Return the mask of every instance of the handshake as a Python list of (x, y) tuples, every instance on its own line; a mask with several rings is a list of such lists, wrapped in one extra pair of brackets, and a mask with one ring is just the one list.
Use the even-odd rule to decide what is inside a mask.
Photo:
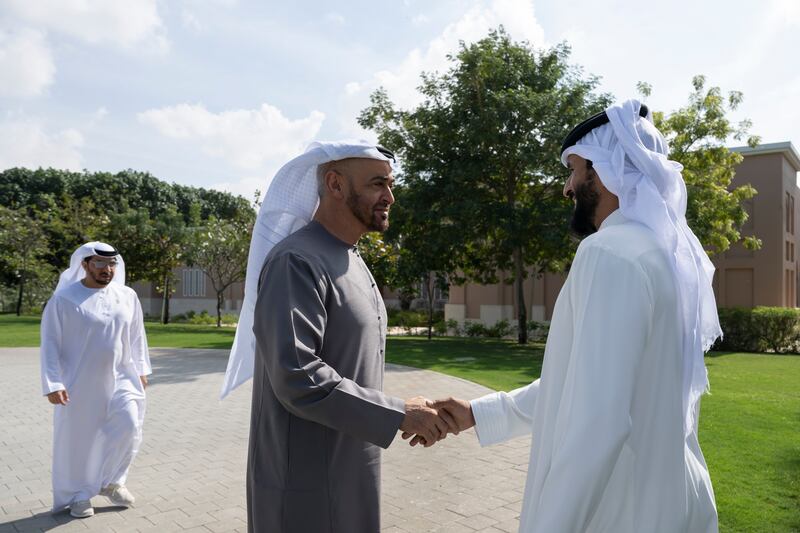
[(406, 415), (399, 429), (403, 431), (402, 437), (404, 440), (411, 439), (409, 444), (413, 446), (421, 444), (428, 448), (438, 441), (444, 439), (449, 432), (455, 435), (462, 431), (470, 428), (476, 424), (469, 401), (453, 398), (433, 401), (423, 397), (416, 397), (406, 401), (405, 405)]

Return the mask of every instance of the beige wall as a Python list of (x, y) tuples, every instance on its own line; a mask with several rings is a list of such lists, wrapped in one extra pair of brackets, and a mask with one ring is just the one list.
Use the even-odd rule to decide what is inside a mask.
[[(189, 311), (199, 312), (206, 311), (212, 315), (216, 315), (216, 295), (209, 279), (205, 278), (205, 290), (200, 294), (189, 296), (184, 295), (183, 276), (184, 266), (174, 269), (174, 291), (170, 300), (170, 315), (184, 314)], [(143, 311), (146, 315), (157, 316), (161, 314), (162, 298), (161, 293), (156, 291), (154, 283), (146, 282), (133, 283), (132, 288), (136, 291), (142, 305)], [(244, 296), (244, 282), (235, 283), (224, 291), (223, 313), (229, 313), (238, 314), (242, 307)]]
[[(517, 299), (514, 284), (502, 283), (488, 285), (472, 284), (450, 287), (448, 304), (445, 311), (446, 319), (453, 318), (457, 320), (478, 321), (490, 326), (500, 319), (506, 319), (513, 323), (517, 315)], [(528, 319), (537, 321), (550, 320), (557, 296), (566, 278), (563, 274), (544, 273), (540, 276), (532, 270), (523, 285), (524, 296)]]
[(747, 250), (739, 244), (734, 245), (725, 253), (711, 258), (717, 268), (714, 283), (717, 302), (720, 307), (797, 306), (797, 236), (797, 221), (800, 214), (800, 190), (797, 185), (797, 173), (800, 167), (796, 152), (790, 145), (781, 150), (779, 145), (765, 145), (744, 153), (745, 157), (738, 167), (732, 186), (751, 184), (759, 192), (746, 206), (751, 218), (742, 230), (743, 235), (754, 235), (762, 240), (762, 248), (756, 251)]

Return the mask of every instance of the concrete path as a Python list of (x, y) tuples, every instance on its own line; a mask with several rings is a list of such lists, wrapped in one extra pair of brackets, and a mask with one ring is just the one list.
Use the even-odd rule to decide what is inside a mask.
[[(41, 395), (37, 348), (0, 349), (0, 533), (36, 531), (169, 532), (209, 532), (246, 531), (244, 474), (249, 421), (250, 385), (243, 386), (221, 404), (217, 399), (228, 351), (161, 349), (151, 350), (154, 372), (148, 392), (148, 404), (142, 448), (131, 471), (128, 486), (137, 498), (136, 506), (126, 510), (111, 507), (104, 497), (94, 497), (96, 516), (82, 520), (72, 519), (67, 512), (51, 515), (50, 469), (52, 438), (52, 408)], [(528, 457), (529, 438), (481, 450), (472, 430), (457, 437), (450, 437), (430, 449), (411, 448), (398, 437), (384, 456), (383, 483), (383, 532), (516, 532)], [(396, 366), (387, 367), (386, 392), (403, 397), (422, 395), (431, 397), (456, 396), (472, 399), (489, 391), (482, 386), (437, 373)]]

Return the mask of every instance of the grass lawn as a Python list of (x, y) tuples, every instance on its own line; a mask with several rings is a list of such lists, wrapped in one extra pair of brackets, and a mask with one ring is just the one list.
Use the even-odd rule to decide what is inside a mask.
[[(713, 393), (703, 399), (700, 438), (713, 480), (720, 518), (720, 530), (729, 533), (765, 533), (800, 532), (800, 357), (735, 353), (711, 353), (707, 359)], [(455, 338), (439, 338), (432, 341), (414, 337), (393, 337), (388, 339), (387, 354), (388, 362), (428, 369), (470, 380), (498, 390), (509, 390), (526, 384), (540, 375), (544, 346), (534, 345), (522, 347), (508, 341)], [(200, 348), (229, 348), (233, 339), (234, 329), (180, 324), (163, 325), (146, 323), (150, 346)], [(38, 346), (38, 317), (20, 317), (0, 314), (0, 346)]]
[[(213, 326), (185, 324), (171, 324), (165, 325), (154, 322), (146, 322), (145, 326), (149, 345), (153, 347), (186, 348), (227, 349), (231, 347), (236, 329), (229, 327), (217, 328)], [(0, 317), (0, 347), (32, 347), (39, 346), (39, 326), (40, 320), (38, 316), (18, 316), (3, 313)]]

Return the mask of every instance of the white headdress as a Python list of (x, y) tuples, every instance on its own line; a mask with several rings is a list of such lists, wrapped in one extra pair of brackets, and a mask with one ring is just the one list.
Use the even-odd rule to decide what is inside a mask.
[(328, 162), (351, 158), (367, 158), (390, 162), (394, 160), (393, 154), (385, 149), (363, 140), (316, 142), (309, 145), (304, 153), (290, 161), (280, 169), (270, 183), (254, 226), (249, 253), (245, 285), (245, 295), (221, 393), (222, 400), (234, 389), (252, 377), (254, 369), (255, 339), (253, 332), (254, 313), (259, 278), (266, 256), (273, 247), (285, 238), (310, 222), (319, 204), (317, 177), (317, 166)]
[(628, 219), (637, 221), (647, 226), (655, 233), (671, 262), (676, 277), (683, 325), (683, 404), (686, 435), (696, 427), (695, 410), (698, 399), (708, 388), (708, 378), (704, 360), (704, 353), (722, 333), (712, 286), (714, 267), (686, 220), (687, 190), (681, 173), (682, 165), (668, 159), (668, 149), (666, 141), (652, 123), (652, 116), (648, 111), (645, 117), (639, 116), (643, 106), (636, 100), (630, 100), (606, 109), (607, 122), (590, 130), (573, 145), (563, 150), (561, 158), (566, 167), (568, 155), (575, 154), (592, 161), (592, 165), (606, 188), (619, 198), (621, 214)]
[(123, 258), (115, 248), (105, 243), (97, 241), (92, 241), (81, 246), (72, 254), (69, 267), (60, 274), (59, 281), (55, 291), (60, 290), (76, 282), (81, 280), (87, 275), (82, 265), (83, 258), (92, 256), (115, 257), (118, 262), (118, 264), (111, 282), (125, 285), (125, 266)]

